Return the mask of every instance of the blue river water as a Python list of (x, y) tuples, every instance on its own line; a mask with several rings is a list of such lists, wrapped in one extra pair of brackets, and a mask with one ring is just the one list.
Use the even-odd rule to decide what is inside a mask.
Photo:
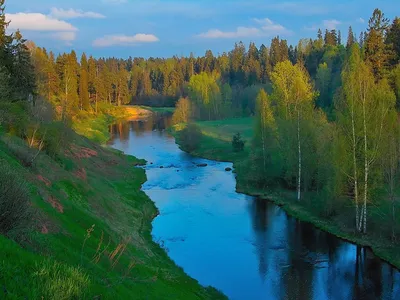
[[(233, 173), (224, 169), (233, 165), (194, 157), (180, 150), (172, 137), (164, 131), (170, 120), (165, 117), (155, 117), (147, 120), (120, 123), (111, 127), (112, 138), (110, 142), (111, 146), (128, 154), (148, 160), (145, 168), (148, 179), (142, 189), (155, 203), (161, 214), (153, 221), (153, 239), (163, 247), (174, 262), (183, 268), (185, 272), (205, 286), (212, 286), (220, 290), (231, 299), (313, 299), (317, 300), (332, 299), (400, 299), (400, 272), (373, 255), (371, 251), (346, 242), (288, 216), (282, 209), (266, 201), (234, 192), (236, 181)], [(200, 164), (208, 164), (201, 168)]]

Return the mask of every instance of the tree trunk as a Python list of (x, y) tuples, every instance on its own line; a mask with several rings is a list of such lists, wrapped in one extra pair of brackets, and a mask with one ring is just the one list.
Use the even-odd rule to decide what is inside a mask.
[(300, 201), (301, 197), (301, 177), (302, 167), (301, 154), (301, 150), (300, 131), (300, 110), (298, 109), (297, 128), (298, 146), (298, 191), (297, 200)]
[(363, 116), (364, 138), (364, 181), (364, 199), (362, 216), (363, 218), (363, 233), (366, 234), (367, 230), (367, 206), (368, 186), (369, 167), (368, 156), (368, 152), (367, 154), (368, 146), (367, 132), (366, 121), (366, 104), (365, 95), (364, 93), (363, 104)]
[(265, 130), (264, 119), (262, 115), (260, 116), (263, 118), (261, 123), (262, 129), (262, 138), (263, 154), (263, 160), (264, 167), (263, 169), (265, 175), (266, 167), (266, 153), (265, 136), (265, 132), (264, 132)]
[(353, 171), (354, 177), (354, 197), (356, 212), (356, 227), (357, 231), (360, 231), (359, 222), (359, 217), (358, 196), (358, 174), (357, 170), (356, 149), (356, 140), (355, 127), (354, 106), (354, 100), (353, 98), (352, 105), (351, 117), (352, 129), (352, 140), (353, 146), (352, 144), (353, 156), (353, 165), (354, 173)]

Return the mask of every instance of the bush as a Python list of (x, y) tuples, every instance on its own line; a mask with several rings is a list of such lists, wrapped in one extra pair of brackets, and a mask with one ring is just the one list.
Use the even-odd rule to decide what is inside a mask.
[(16, 158), (24, 167), (34, 167), (35, 150), (28, 147), (23, 141), (16, 138), (12, 138), (5, 140), (5, 142), (10, 154)]
[(180, 133), (180, 138), (182, 145), (183, 149), (187, 150), (188, 151), (192, 151), (198, 148), (199, 145), (202, 137), (202, 135), (201, 131), (197, 125), (193, 124), (188, 124)]
[(172, 123), (174, 124), (185, 123), (189, 122), (189, 120), (191, 116), (191, 104), (189, 99), (187, 98), (180, 98), (176, 105), (176, 109), (173, 115), (172, 119)]
[(6, 161), (0, 159), (0, 234), (6, 235), (13, 230), (18, 228), (29, 220), (30, 203), (28, 190), (23, 178), (12, 171)]
[(244, 150), (245, 141), (242, 140), (240, 133), (238, 133), (233, 136), (232, 143), (233, 151), (236, 152), (240, 152)]
[(25, 103), (21, 102), (12, 103), (10, 102), (0, 102), (0, 126), (4, 128), (6, 132), (9, 132), (20, 137), (24, 137), (25, 130), (29, 123), (29, 116), (27, 112), (28, 110)]

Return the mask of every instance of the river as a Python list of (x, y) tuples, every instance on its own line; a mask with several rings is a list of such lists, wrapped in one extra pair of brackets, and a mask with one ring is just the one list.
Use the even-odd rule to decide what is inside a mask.
[[(180, 150), (172, 137), (165, 132), (165, 128), (169, 125), (170, 119), (164, 116), (154, 116), (146, 120), (125, 122), (111, 126), (112, 139), (109, 143), (112, 147), (148, 161), (145, 167), (148, 179), (142, 189), (155, 203), (161, 214), (153, 221), (153, 239), (165, 249), (172, 260), (184, 269), (187, 274), (196, 279), (204, 286), (212, 286), (220, 290), (231, 299), (313, 299), (317, 300), (332, 299), (400, 299), (400, 272), (378, 258), (369, 250), (341, 240), (330, 234), (321, 231), (309, 224), (301, 222), (289, 216), (280, 208), (266, 201), (234, 192), (236, 181), (233, 173), (224, 170), (233, 164), (212, 161), (194, 157)], [(208, 164), (204, 168), (199, 164)]]

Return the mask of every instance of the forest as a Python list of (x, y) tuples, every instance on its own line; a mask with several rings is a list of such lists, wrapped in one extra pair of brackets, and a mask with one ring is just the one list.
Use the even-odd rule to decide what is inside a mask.
[[(9, 34), (5, 17), (4, 0), (0, 1), (0, 162), (5, 164), (3, 158), (11, 156), (25, 167), (35, 171), (42, 165), (36, 163), (48, 158), (65, 172), (73, 170), (85, 178), (65, 152), (78, 139), (69, 128), (89, 117), (95, 119), (103, 118), (115, 107), (127, 105), (143, 105), (153, 107), (175, 107), (173, 122), (187, 127), (180, 133), (184, 150), (193, 151), (202, 144), (202, 132), (197, 123), (204, 121), (238, 120), (249, 119), (252, 123), (252, 136), (245, 142), (238, 133), (232, 134), (232, 150), (239, 158), (235, 165), (239, 183), (253, 191), (278, 190), (292, 191), (296, 201), (322, 218), (335, 221), (352, 230), (357, 236), (378, 238), (398, 246), (400, 234), (399, 200), (400, 188), (400, 17), (390, 21), (380, 9), (374, 9), (365, 31), (356, 34), (350, 26), (344, 40), (341, 31), (320, 28), (314, 38), (303, 38), (295, 46), (277, 36), (273, 38), (270, 45), (236, 43), (231, 51), (216, 55), (209, 49), (202, 57), (140, 58), (96, 58), (85, 53), (78, 57), (75, 51), (68, 53), (54, 53), (25, 40), (19, 31)], [(25, 246), (31, 243), (30, 236), (22, 241), (12, 237), (17, 225), (23, 224), (29, 214), (28, 188), (15, 184), (18, 176), (13, 173), (13, 164), (7, 162), (7, 170), (0, 175), (0, 211), (12, 210), (15, 214), (0, 214), (0, 234), (10, 238)], [(101, 187), (125, 191), (127, 187), (119, 182), (114, 185), (102, 182)], [(74, 265), (83, 260), (80, 246), (74, 250)], [(156, 213), (146, 206), (144, 217), (149, 222)], [(121, 159), (121, 155), (107, 153), (111, 164)], [(141, 183), (135, 183), (135, 196), (145, 197), (139, 192)], [(88, 231), (79, 232), (89, 237), (92, 232), (88, 220)], [(217, 292), (201, 288), (201, 293), (209, 295)], [(146, 239), (151, 240), (150, 229), (145, 227)], [(10, 142), (10, 135), (19, 139), (15, 145)], [(8, 199), (18, 199), (18, 207)], [(165, 255), (152, 248), (163, 260)], [(101, 124), (107, 132), (109, 123)], [(122, 256), (128, 266), (129, 258)], [(87, 195), (94, 193), (95, 186)], [(95, 251), (97, 245), (90, 245)]]
[[(49, 100), (62, 117), (77, 118), (84, 113), (97, 113), (99, 108), (105, 105), (141, 104), (151, 106), (178, 106), (174, 118), (175, 123), (197, 120), (215, 120), (233, 117), (255, 116), (253, 147), (248, 159), (253, 167), (247, 171), (247, 180), (258, 187), (277, 185), (296, 190), (299, 202), (305, 193), (316, 192), (322, 200), (317, 204), (327, 216), (346, 211), (346, 199), (350, 199), (354, 205), (354, 223), (357, 231), (366, 233), (369, 205), (392, 217), (384, 218), (394, 240), (399, 221), (395, 214), (398, 190), (400, 136), (397, 110), (400, 104), (400, 19), (388, 20), (382, 11), (375, 9), (364, 32), (357, 34), (349, 27), (346, 40), (342, 40), (342, 32), (334, 30), (318, 30), (315, 39), (302, 39), (294, 47), (278, 36), (272, 39), (270, 46), (250, 44), (248, 48), (241, 42), (236, 43), (232, 51), (215, 56), (209, 49), (203, 57), (141, 58), (118, 59), (114, 58), (94, 58), (83, 53), (79, 61), (74, 51), (57, 55), (22, 39), (17, 32), (13, 46), (19, 48), (26, 57), (18, 63), (31, 63), (26, 67), (17, 67), (16, 70), (33, 70), (35, 79), (23, 80), (27, 90), (37, 97)], [(32, 76), (30, 72), (18, 76)]]

